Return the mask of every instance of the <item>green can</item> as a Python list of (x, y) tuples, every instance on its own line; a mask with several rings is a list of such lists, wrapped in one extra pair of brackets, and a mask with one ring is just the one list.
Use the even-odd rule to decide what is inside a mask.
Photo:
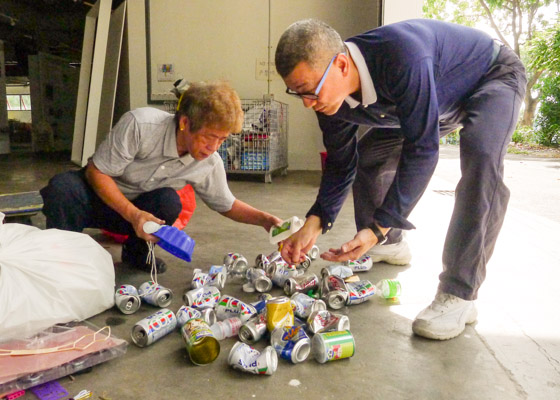
[(181, 333), (186, 346), (187, 351), (192, 362), (196, 365), (205, 365), (211, 363), (218, 357), (220, 350), (220, 346), (212, 331), (208, 325), (204, 320), (198, 318), (194, 318), (187, 321), (181, 328)]
[(355, 350), (355, 342), (353, 336), (349, 330), (339, 331), (319, 333), (315, 334), (312, 341), (312, 351), (316, 362), (323, 363), (340, 359), (353, 357)]

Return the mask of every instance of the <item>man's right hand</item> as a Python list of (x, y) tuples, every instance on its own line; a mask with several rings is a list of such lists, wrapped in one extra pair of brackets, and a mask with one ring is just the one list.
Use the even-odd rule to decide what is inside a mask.
[(282, 247), (281, 254), (283, 259), (287, 262), (293, 264), (297, 264), (303, 262), (307, 253), (315, 243), (316, 240), (322, 231), (321, 221), (318, 216), (311, 215), (307, 219), (303, 227), (298, 231), (282, 242)]
[(164, 221), (159, 219), (150, 213), (139, 209), (133, 214), (133, 218), (131, 222), (137, 236), (147, 241), (155, 243), (159, 240), (159, 238), (151, 234), (144, 232), (143, 227), (146, 222), (151, 221), (161, 225), (166, 223)]

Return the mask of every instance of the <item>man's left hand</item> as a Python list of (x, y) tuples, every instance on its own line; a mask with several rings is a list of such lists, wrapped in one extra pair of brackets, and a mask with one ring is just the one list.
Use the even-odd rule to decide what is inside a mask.
[(378, 243), (378, 240), (374, 233), (368, 227), (359, 231), (352, 240), (345, 243), (338, 249), (332, 248), (328, 251), (321, 254), (321, 258), (328, 261), (339, 262), (358, 259), (372, 247)]

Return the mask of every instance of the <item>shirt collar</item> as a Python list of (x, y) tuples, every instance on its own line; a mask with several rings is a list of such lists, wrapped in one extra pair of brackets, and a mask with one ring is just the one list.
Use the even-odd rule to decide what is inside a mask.
[(169, 119), (167, 124), (165, 133), (164, 142), (163, 155), (167, 157), (179, 158), (177, 149), (176, 128), (175, 118), (173, 117)]
[(354, 108), (361, 104), (366, 107), (371, 104), (375, 103), (377, 101), (377, 97), (373, 82), (364, 58), (360, 50), (356, 44), (352, 42), (344, 42), (347, 48), (353, 61), (357, 68), (359, 74), (362, 98), (362, 103), (359, 102), (349, 95), (345, 100), (351, 108)]

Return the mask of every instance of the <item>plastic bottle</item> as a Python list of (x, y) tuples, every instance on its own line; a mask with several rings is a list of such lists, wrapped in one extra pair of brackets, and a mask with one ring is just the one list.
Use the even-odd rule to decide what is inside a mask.
[(387, 299), (390, 299), (398, 297), (401, 295), (401, 290), (402, 290), (400, 282), (398, 280), (390, 279), (383, 279), (376, 284), (377, 291), (376, 294), (380, 297)]
[(296, 216), (294, 216), (282, 222), (281, 226), (276, 226), (270, 229), (269, 238), (271, 244), (275, 244), (281, 241), (286, 239), (294, 233), (298, 231), (304, 225), (304, 221), (300, 219)]
[(242, 323), (241, 318), (233, 317), (228, 319), (214, 323), (210, 328), (214, 335), (217, 340), (222, 340), (230, 337), (237, 336)]

